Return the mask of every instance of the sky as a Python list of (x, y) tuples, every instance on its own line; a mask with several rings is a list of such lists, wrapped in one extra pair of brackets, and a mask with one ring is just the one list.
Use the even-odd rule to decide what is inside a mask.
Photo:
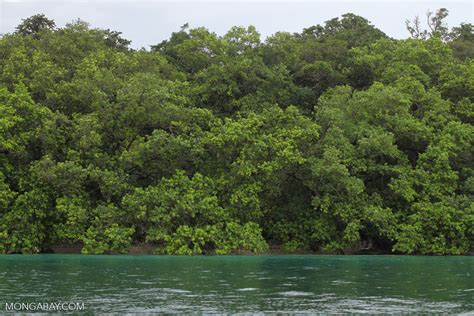
[(474, 0), (431, 1), (425, 0), (380, 0), (376, 1), (342, 0), (308, 0), (292, 1), (258, 0), (251, 1), (219, 0), (204, 1), (196, 0), (137, 0), (0, 0), (0, 34), (13, 32), (22, 19), (38, 13), (43, 13), (49, 18), (54, 20), (59, 28), (79, 18), (90, 23), (92, 27), (110, 29), (122, 32), (124, 37), (132, 41), (132, 48), (148, 47), (166, 39), (186, 22), (192, 27), (203, 26), (220, 35), (224, 34), (233, 26), (243, 26), (254, 25), (264, 38), (278, 31), (299, 32), (304, 28), (321, 23), (349, 12), (363, 16), (391, 37), (398, 38), (405, 38), (409, 35), (405, 27), (405, 20), (418, 15), (423, 18), (428, 10), (433, 11), (444, 6), (450, 13), (446, 21), (451, 26), (458, 26), (461, 22), (474, 23)]

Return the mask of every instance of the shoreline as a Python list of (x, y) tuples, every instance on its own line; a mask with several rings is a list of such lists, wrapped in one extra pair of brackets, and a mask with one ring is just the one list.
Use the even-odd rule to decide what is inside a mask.
[[(456, 255), (442, 255), (430, 254), (426, 255), (416, 254), (408, 254), (394, 253), (378, 249), (362, 250), (357, 251), (352, 249), (342, 253), (322, 251), (306, 251), (284, 252), (281, 246), (274, 245), (267, 251), (259, 253), (255, 253), (248, 251), (244, 251), (220, 255), (212, 253), (206, 253), (199, 255), (190, 255), (193, 256), (230, 256), (234, 255), (241, 256), (290, 256), (294, 255), (317, 256), (426, 256), (441, 257), (464, 256), (474, 256), (474, 251), (470, 251), (464, 254)], [(122, 253), (116, 252), (110, 252), (102, 254), (83, 254), (81, 251), (83, 245), (71, 245), (67, 246), (63, 245), (51, 245), (36, 254), (66, 254), (92, 256), (113, 256), (118, 255), (145, 256), (167, 256), (164, 254), (158, 254), (153, 251), (157, 248), (152, 245), (134, 245), (129, 248), (127, 252)], [(5, 253), (8, 254), (23, 254), (21, 253)]]

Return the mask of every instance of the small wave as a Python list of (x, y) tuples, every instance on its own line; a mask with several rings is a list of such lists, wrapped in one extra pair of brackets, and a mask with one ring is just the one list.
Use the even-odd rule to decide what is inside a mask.
[(172, 293), (177, 293), (182, 294), (187, 293), (191, 293), (191, 291), (179, 289), (167, 288), (166, 288), (162, 290), (164, 290), (164, 291)]
[(305, 270), (320, 270), (320, 268), (318, 267), (306, 266), (302, 268)]
[(255, 288), (241, 288), (237, 289), (237, 291), (256, 291), (259, 289)]
[(285, 292), (281, 292), (278, 294), (285, 296), (292, 296), (290, 297), (299, 296), (309, 296), (313, 295), (313, 293), (300, 291), (287, 291)]
[(354, 282), (349, 281), (337, 280), (332, 281), (333, 284), (350, 284)]

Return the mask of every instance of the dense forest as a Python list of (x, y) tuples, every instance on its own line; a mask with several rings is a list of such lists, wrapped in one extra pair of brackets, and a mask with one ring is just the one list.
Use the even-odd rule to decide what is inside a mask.
[(60, 28), (43, 14), (22, 20), (14, 32), (0, 36), (0, 253), (42, 253), (56, 245), (81, 247), (84, 254), (125, 253), (133, 245), (153, 248), (156, 254), (198, 254), (261, 253), (274, 248), (286, 252), (351, 253), (376, 252), (402, 254), (467, 254), (474, 249), (474, 25), (465, 23), (450, 29), (446, 24), (447, 9), (441, 9), (422, 19), (406, 20), (408, 40), (393, 40), (362, 17), (349, 13), (298, 33), (279, 32), (263, 40), (254, 27), (233, 27), (222, 37), (205, 28), (184, 26), (162, 42), (145, 49), (135, 50), (119, 31), (95, 29), (80, 19)]

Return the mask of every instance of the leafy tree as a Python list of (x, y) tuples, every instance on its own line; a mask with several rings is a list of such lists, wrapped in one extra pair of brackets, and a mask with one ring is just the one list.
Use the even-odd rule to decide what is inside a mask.
[(178, 66), (178, 69), (182, 70), (188, 73), (193, 74), (207, 67), (214, 62), (217, 56), (221, 55), (224, 50), (223, 42), (218, 39), (217, 35), (202, 27), (188, 30), (188, 25), (186, 24), (181, 28), (180, 32), (173, 33), (170, 40), (166, 40), (157, 45), (152, 45), (152, 51), (158, 51), (163, 53), (173, 64)]
[(426, 39), (432, 37), (436, 37), (440, 38), (444, 40), (448, 38), (448, 28), (444, 20), (448, 16), (449, 12), (446, 8), (439, 8), (435, 13), (428, 11), (426, 15), (428, 29), (422, 29), (420, 19), (417, 15), (412, 21), (406, 19), (406, 26), (412, 37), (416, 39)]
[(397, 40), (391, 39), (362, 17), (350, 13), (294, 34), (279, 32), (264, 40), (253, 26), (232, 28), (222, 37), (204, 28), (190, 28), (186, 25), (150, 50), (133, 50), (120, 32), (93, 28), (79, 19), (59, 29), (42, 14), (23, 20), (14, 33), (0, 37), (0, 253), (38, 253), (59, 245), (80, 247), (85, 254), (127, 253), (132, 246), (152, 247), (156, 253), (188, 255), (263, 252), (271, 246), (286, 252), (311, 251), (334, 253), (361, 253), (369, 251), (388, 253), (454, 255), (470, 253), (474, 248), (474, 77), (472, 24), (462, 24), (449, 30), (445, 22), (448, 11), (443, 9), (428, 14), (427, 30), (418, 19), (407, 25), (414, 38)]
[(474, 28), (473, 24), (461, 23), (459, 27), (453, 27), (449, 35), (451, 41), (447, 44), (453, 49), (453, 52), (458, 59), (463, 60), (472, 59), (474, 56)]
[(304, 29), (302, 35), (305, 36), (312, 36), (323, 40), (331, 38), (334, 38), (345, 41), (349, 47), (363, 46), (374, 42), (379, 39), (386, 37), (386, 36), (383, 32), (376, 28), (366, 19), (360, 16), (350, 13), (346, 13), (340, 18), (334, 18), (325, 22), (325, 26), (317, 25)]
[(17, 26), (16, 29), (17, 32), (23, 35), (36, 35), (42, 30), (53, 30), (55, 27), (55, 22), (49, 19), (43, 14), (37, 14), (22, 20), (22, 23)]

